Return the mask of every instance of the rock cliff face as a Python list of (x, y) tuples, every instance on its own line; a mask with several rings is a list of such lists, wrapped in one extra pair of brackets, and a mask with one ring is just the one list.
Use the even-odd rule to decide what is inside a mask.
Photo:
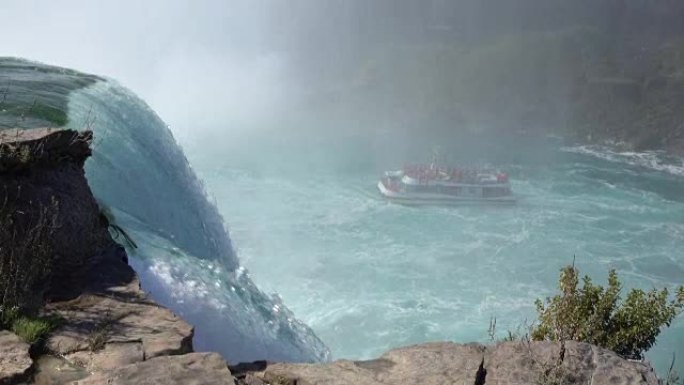
[(94, 257), (102, 250), (114, 245), (108, 232), (106, 222), (101, 218), (98, 206), (90, 190), (84, 175), (83, 165), (90, 153), (91, 132), (79, 133), (68, 130), (35, 129), (31, 130), (0, 130), (0, 204), (9, 217), (3, 219), (12, 224), (4, 223), (5, 229), (13, 228), (14, 234), (5, 231), (2, 235), (15, 236), (15, 239), (6, 239), (17, 248), (22, 238), (43, 236), (45, 240), (42, 250), (30, 250), (27, 254), (46, 254), (45, 267), (49, 267), (50, 274), (31, 290), (36, 294), (59, 298), (69, 294), (64, 289), (80, 287), (87, 276), (84, 272)]
[[(217, 353), (192, 353), (193, 328), (170, 311), (147, 299), (122, 247), (115, 244), (109, 234), (107, 219), (101, 214), (84, 176), (83, 165), (90, 152), (89, 145), (92, 134), (41, 129), (26, 131), (0, 131), (0, 191), (3, 195), (2, 208), (9, 216), (0, 216), (0, 226), (20, 244), (30, 236), (36, 225), (52, 227), (45, 248), (37, 251), (49, 257), (40, 260), (45, 264), (44, 278), (34, 285), (32, 295), (46, 304), (40, 310), (42, 314), (59, 316), (61, 323), (46, 339), (30, 347), (9, 331), (0, 331), (0, 384), (166, 384), (253, 384), (331, 385), (364, 384), (374, 385), (395, 384), (594, 384), (657, 384), (657, 379), (649, 365), (624, 360), (612, 352), (586, 344), (569, 342), (563, 346), (548, 342), (510, 342), (487, 347), (476, 344), (432, 343), (395, 349), (371, 361), (338, 361), (328, 364), (292, 364), (259, 362), (229, 366)], [(36, 256), (23, 249), (10, 254), (3, 243), (0, 247), (0, 269), (10, 266), (31, 269)], [(47, 213), (54, 217), (48, 222), (38, 221)], [(54, 211), (43, 210), (54, 205)]]

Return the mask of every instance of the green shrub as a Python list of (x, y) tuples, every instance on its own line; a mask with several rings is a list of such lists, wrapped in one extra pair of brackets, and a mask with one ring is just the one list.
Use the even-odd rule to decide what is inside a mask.
[(0, 307), (0, 329), (6, 329), (10, 330), (23, 339), (26, 343), (33, 344), (39, 341), (49, 334), (53, 330), (63, 321), (59, 316), (35, 317), (31, 317), (21, 314), (18, 307), (6, 308)]
[(572, 340), (586, 342), (609, 349), (626, 358), (641, 359), (644, 353), (653, 346), (662, 328), (667, 327), (684, 308), (684, 285), (678, 288), (675, 298), (671, 300), (667, 289), (645, 291), (633, 288), (622, 301), (621, 295), (622, 286), (615, 271), (610, 270), (607, 289), (594, 284), (588, 276), (583, 277), (583, 286), (579, 288), (579, 271), (573, 266), (567, 266), (561, 270), (559, 285), (561, 293), (551, 298), (536, 301), (539, 323), (532, 331), (531, 339), (557, 341)]
[(59, 318), (53, 317), (41, 317), (37, 318), (21, 317), (15, 320), (11, 326), (11, 330), (28, 344), (34, 344), (45, 337), (58, 326), (61, 321)]

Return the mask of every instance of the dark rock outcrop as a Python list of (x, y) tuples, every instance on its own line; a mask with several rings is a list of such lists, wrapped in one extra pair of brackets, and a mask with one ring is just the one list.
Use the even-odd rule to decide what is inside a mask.
[(92, 131), (78, 132), (71, 130), (67, 130), (47, 128), (21, 130), (17, 129), (0, 130), (0, 173), (6, 174), (32, 170), (39, 168), (57, 169), (67, 163), (72, 163), (81, 168), (85, 161), (91, 154), (90, 144), (93, 137)]
[(45, 295), (52, 298), (61, 298), (65, 297), (64, 288), (82, 286), (87, 277), (84, 273), (93, 257), (114, 244), (107, 230), (107, 224), (101, 217), (99, 208), (85, 178), (83, 166), (90, 153), (91, 132), (78, 133), (72, 130), (34, 129), (30, 130), (0, 130), (0, 204), (4, 210), (11, 213), (8, 221), (19, 239), (45, 227), (50, 230), (40, 251), (49, 254), (42, 263), (46, 265), (47, 278), (39, 280), (40, 286), (31, 289), (38, 296)]

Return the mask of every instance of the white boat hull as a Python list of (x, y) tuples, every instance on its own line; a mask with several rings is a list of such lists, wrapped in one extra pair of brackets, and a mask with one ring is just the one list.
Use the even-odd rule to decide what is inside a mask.
[(441, 205), (480, 204), (515, 204), (516, 198), (511, 195), (499, 197), (492, 197), (488, 198), (472, 196), (458, 196), (434, 193), (406, 193), (390, 190), (384, 183), (382, 179), (377, 186), (382, 196), (394, 202), (410, 205)]

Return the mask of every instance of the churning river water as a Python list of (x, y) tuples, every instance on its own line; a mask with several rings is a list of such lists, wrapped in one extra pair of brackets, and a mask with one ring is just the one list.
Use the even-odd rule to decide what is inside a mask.
[[(300, 133), (267, 132), (244, 132), (221, 138), (219, 146), (187, 142), (186, 152), (229, 225), (230, 234), (243, 265), (263, 290), (279, 294), (285, 304), (327, 344), (335, 358), (372, 358), (393, 347), (432, 340), (487, 341), (489, 320), (496, 316), (499, 335), (523, 327), (535, 319), (534, 299), (555, 294), (560, 267), (575, 262), (582, 273), (605, 285), (608, 269), (616, 269), (627, 287), (669, 287), (684, 283), (684, 165), (680, 159), (667, 159), (660, 153), (618, 153), (602, 147), (570, 146), (552, 138), (530, 142), (523, 138), (483, 140), (410, 140), (387, 134), (350, 134), (315, 131)], [(457, 164), (490, 164), (508, 171), (519, 202), (513, 206), (409, 207), (385, 202), (374, 187), (383, 170), (397, 168), (407, 161), (428, 160), (430, 147), (439, 142), (443, 157)], [(661, 335), (650, 356), (660, 369), (668, 365), (672, 352), (684, 353), (684, 323), (681, 319)]]

